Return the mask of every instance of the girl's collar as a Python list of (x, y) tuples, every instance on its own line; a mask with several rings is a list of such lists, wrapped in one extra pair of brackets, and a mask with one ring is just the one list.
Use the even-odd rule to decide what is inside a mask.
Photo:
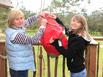
[(22, 27), (18, 27), (13, 26), (9, 27), (16, 30), (24, 28)]

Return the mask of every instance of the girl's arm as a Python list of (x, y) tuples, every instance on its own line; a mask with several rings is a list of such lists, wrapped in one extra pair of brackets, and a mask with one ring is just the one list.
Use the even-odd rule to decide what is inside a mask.
[(58, 23), (62, 26), (63, 26), (65, 30), (65, 34), (68, 36), (69, 36), (69, 28), (66, 27), (62, 21), (62, 19), (61, 21), (59, 17), (56, 17), (55, 19), (57, 23)]
[(38, 44), (40, 39), (42, 36), (45, 30), (45, 27), (41, 26), (39, 29), (39, 31), (32, 37), (29, 36), (21, 33), (14, 33), (11, 37), (11, 42), (15, 44)]
[(39, 41), (43, 35), (43, 33), (44, 33), (47, 21), (46, 19), (42, 19), (41, 23), (42, 27), (41, 25), (37, 33), (35, 33), (37, 34), (33, 36), (35, 37), (32, 37), (28, 36), (23, 33), (14, 33), (11, 37), (11, 39), (10, 39), (12, 43), (17, 44), (35, 44), (39, 43)]
[(59, 17), (55, 17), (57, 18), (55, 19), (57, 23), (58, 23), (62, 26), (65, 27), (64, 23), (61, 21)]
[(32, 16), (25, 20), (24, 25), (26, 27), (33, 25), (35, 22), (36, 24), (36, 22), (38, 18), (38, 16), (34, 15), (36, 16)]
[(52, 45), (55, 46), (55, 47), (58, 51), (59, 52), (64, 56), (70, 58), (72, 58), (75, 54), (76, 53), (81, 52), (79, 51), (84, 51), (84, 49), (88, 46), (86, 45), (90, 43), (86, 41), (85, 41), (81, 38), (77, 40), (76, 40), (72, 43), (69, 44), (67, 49), (66, 50), (63, 46), (59, 46), (58, 41), (59, 40), (55, 40)]

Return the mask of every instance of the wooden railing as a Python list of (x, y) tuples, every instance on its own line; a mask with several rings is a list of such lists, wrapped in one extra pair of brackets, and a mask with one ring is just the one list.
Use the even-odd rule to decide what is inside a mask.
[(0, 43), (0, 77), (7, 77), (7, 61), (6, 56), (5, 43), (6, 42), (2, 41)]
[(103, 41), (103, 37), (92, 37), (97, 41)]
[[(98, 46), (100, 45), (97, 44), (91, 44), (87, 47), (85, 56), (86, 60), (87, 73), (87, 77), (97, 77), (97, 60), (98, 56), (97, 58), (99, 47)], [(7, 77), (7, 60), (4, 58), (6, 58), (5, 54), (6, 56), (5, 46), (5, 42), (0, 42), (0, 77)], [(40, 51), (39, 58), (40, 62), (39, 66), (40, 70), (39, 68), (40, 76), (37, 77), (43, 77), (42, 63), (43, 59), (42, 56), (43, 58), (43, 50), (41, 46), (40, 45), (40, 49), (39, 47)], [(48, 69), (47, 67), (48, 72), (47, 70), (48, 76), (46, 77), (51, 77), (50, 64), (50, 57), (51, 56), (47, 55), (47, 65)], [(54, 73), (54, 77), (58, 77), (58, 73), (57, 75), (58, 69), (57, 71), (58, 67), (57, 69), (58, 63), (58, 57), (55, 57), (55, 66), (54, 70), (55, 68)], [(63, 60), (62, 69), (63, 67), (62, 71), (63, 75), (62, 73), (62, 77), (66, 77), (65, 74), (65, 60), (63, 57)], [(95, 40), (103, 40), (103, 39), (98, 38), (100, 39), (95, 38)], [(34, 46), (36, 46), (35, 44)], [(36, 52), (38, 52), (37, 50)], [(35, 49), (34, 50), (35, 52)]]
[[(91, 44), (87, 47), (85, 57), (86, 57), (86, 61), (87, 73), (87, 77), (98, 77), (96, 76), (97, 74), (97, 54), (98, 48), (98, 44)], [(51, 77), (50, 68), (50, 57), (51, 56), (47, 55), (47, 61), (48, 65), (47, 63), (48, 69), (47, 67), (48, 72), (48, 76), (46, 77)], [(54, 77), (58, 77), (57, 74), (58, 76), (57, 71), (58, 67), (57, 69), (58, 61), (58, 57), (55, 57), (55, 66), (54, 70), (55, 68), (54, 73)], [(66, 77), (65, 74), (65, 60), (63, 57), (63, 61), (61, 62), (63, 62), (62, 67), (63, 68), (62, 73), (62, 77)], [(40, 68), (39, 73), (40, 71), (40, 76), (38, 77), (45, 77), (43, 76), (42, 75), (42, 68), (41, 70), (42, 66), (42, 63), (40, 63)], [(42, 52), (42, 46), (40, 49), (40, 56), (44, 55), (42, 54), (43, 50)], [(40, 62), (42, 62), (42, 58), (40, 58)]]

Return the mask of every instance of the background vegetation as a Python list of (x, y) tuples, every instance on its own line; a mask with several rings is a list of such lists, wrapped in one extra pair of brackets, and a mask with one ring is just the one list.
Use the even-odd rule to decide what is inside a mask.
[[(84, 1), (82, 0), (53, 0), (51, 4), (52, 5), (50, 5), (46, 8), (41, 10), (40, 8), (40, 11), (46, 11), (44, 10), (49, 11), (53, 13), (54, 13), (61, 18), (66, 26), (69, 25), (70, 18), (75, 14), (79, 13), (80, 14), (84, 15), (87, 19), (90, 33), (93, 35), (99, 36), (103, 35), (103, 21), (102, 23), (103, 19), (103, 8), (101, 8), (98, 10), (93, 11), (91, 14), (88, 14), (87, 11), (89, 9), (82, 8), (82, 10), (81, 8), (79, 12), (75, 10), (71, 10), (72, 7), (76, 7), (80, 8), (80, 2)], [(0, 8), (0, 28), (3, 32), (4, 30), (7, 26), (7, 17), (8, 13), (10, 10), (11, 9)], [(32, 15), (35, 15), (36, 13), (26, 10), (25, 7), (22, 6), (22, 8), (20, 8), (24, 13), (25, 14), (25, 18), (27, 18)], [(29, 30), (36, 30), (37, 28), (37, 26), (34, 26), (28, 29)], [(87, 0), (89, 5), (90, 1), (90, 0)]]

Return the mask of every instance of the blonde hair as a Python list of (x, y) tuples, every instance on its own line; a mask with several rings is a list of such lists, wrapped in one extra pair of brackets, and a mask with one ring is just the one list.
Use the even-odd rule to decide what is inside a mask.
[(88, 27), (86, 18), (84, 16), (77, 14), (79, 15), (75, 15), (71, 18), (74, 19), (75, 19), (81, 23), (81, 27), (80, 30), (79, 28), (77, 32), (81, 31), (82, 33), (82, 37), (86, 39), (87, 40), (91, 40), (91, 37), (88, 31)]
[(13, 23), (15, 19), (19, 17), (20, 16), (22, 16), (24, 19), (24, 15), (22, 11), (18, 9), (14, 9), (10, 11), (8, 15), (8, 24), (10, 28), (13, 24), (14, 25)]

